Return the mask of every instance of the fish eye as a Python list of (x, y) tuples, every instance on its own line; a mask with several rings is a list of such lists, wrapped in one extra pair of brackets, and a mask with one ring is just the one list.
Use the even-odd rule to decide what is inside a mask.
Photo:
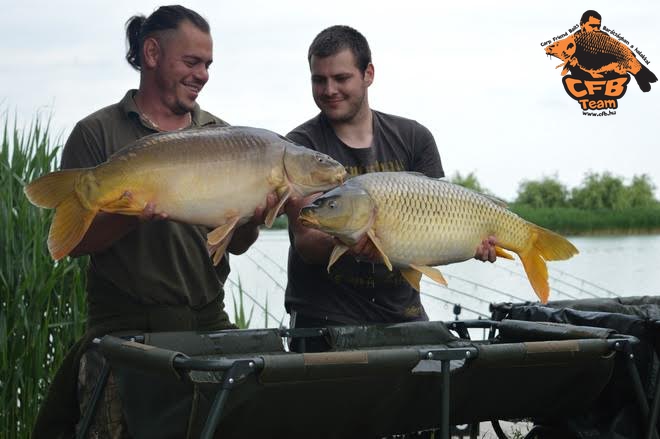
[(336, 206), (336, 204), (335, 200), (332, 200), (328, 202), (328, 206), (330, 209), (334, 209)]

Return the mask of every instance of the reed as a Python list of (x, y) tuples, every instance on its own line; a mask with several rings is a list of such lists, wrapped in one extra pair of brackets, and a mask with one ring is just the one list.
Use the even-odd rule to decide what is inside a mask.
[(46, 243), (52, 212), (36, 208), (29, 203), (22, 190), (25, 183), (56, 168), (58, 148), (49, 133), (49, 125), (36, 118), (27, 129), (19, 129), (6, 115), (0, 150), (0, 309), (0, 399), (2, 403), (0, 410), (0, 430), (6, 438), (28, 438), (39, 408), (53, 376), (71, 345), (83, 332), (86, 303), (84, 290), (86, 258), (65, 259), (56, 263), (49, 256)]
[(562, 234), (571, 234), (575, 235), (588, 234), (623, 234), (656, 233), (660, 232), (660, 205), (645, 207), (631, 207), (618, 210), (606, 209), (582, 209), (565, 207), (545, 208), (535, 208), (527, 205), (513, 204), (510, 209), (527, 220)]
[(233, 292), (232, 293), (234, 313), (234, 322), (238, 327), (240, 329), (249, 329), (252, 318), (254, 309), (254, 305), (250, 308), (249, 316), (247, 316), (244, 304), (244, 291), (239, 277), (238, 282), (238, 290), (239, 300), (237, 301), (235, 296)]

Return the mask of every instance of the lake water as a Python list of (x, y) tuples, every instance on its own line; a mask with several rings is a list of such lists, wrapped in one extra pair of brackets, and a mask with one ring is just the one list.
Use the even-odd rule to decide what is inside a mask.
[[(579, 254), (568, 260), (548, 263), (550, 278), (550, 300), (617, 296), (660, 295), (660, 235), (635, 235), (628, 236), (568, 237), (579, 250)], [(518, 259), (512, 261), (499, 258), (494, 264), (473, 260), (439, 267), (448, 282), (448, 287), (437, 285), (424, 276), (422, 282), (422, 302), (431, 320), (453, 320), (453, 304), (461, 304), (463, 311), (459, 318), (466, 319), (489, 316), (489, 303), (509, 301), (516, 302), (537, 300)], [(232, 294), (238, 299), (238, 282), (249, 296), (244, 298), (244, 306), (248, 312), (253, 309), (251, 327), (277, 327), (281, 323), (288, 326), (288, 316), (284, 309), (284, 289), (286, 285), (286, 268), (289, 243), (287, 231), (262, 231), (258, 240), (244, 255), (231, 257), (232, 272), (226, 288), (226, 307), (232, 321), (234, 317)], [(268, 314), (267, 318), (263, 308), (267, 308)]]

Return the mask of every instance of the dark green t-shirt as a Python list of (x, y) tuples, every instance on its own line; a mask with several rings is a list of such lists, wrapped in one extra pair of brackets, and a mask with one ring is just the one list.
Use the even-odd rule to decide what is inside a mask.
[[(428, 319), (420, 300), (420, 295), (403, 278), (397, 268), (391, 273), (384, 265), (357, 261), (349, 255), (342, 256), (328, 274), (325, 265), (306, 264), (291, 244), (289, 251), (288, 276), (285, 304), (288, 312), (294, 311), (314, 318), (325, 319), (346, 324), (389, 323)], [(291, 131), (287, 137), (297, 143), (330, 155), (344, 165), (351, 176), (370, 172), (389, 171), (413, 171), (437, 178), (445, 176), (435, 141), (429, 130), (415, 121), (378, 112), (373, 110), (373, 145), (369, 148), (352, 148), (343, 143), (336, 135), (328, 120), (321, 114)], [(289, 231), (291, 242), (295, 239)]]
[[(217, 299), (221, 305), (224, 298), (223, 285), (229, 273), (229, 264), (226, 256), (216, 268), (212, 264), (206, 248), (207, 228), (167, 220), (143, 223), (103, 251), (92, 254), (88, 274), (88, 299), (90, 315), (107, 314), (115, 301), (143, 305), (185, 306), (197, 309)], [(113, 154), (138, 139), (157, 131), (141, 118), (133, 98), (136, 90), (130, 90), (120, 102), (101, 109), (77, 123), (67, 141), (62, 155), (61, 169), (91, 167), (104, 162)], [(192, 113), (192, 128), (211, 125), (226, 126), (227, 123), (196, 106)]]

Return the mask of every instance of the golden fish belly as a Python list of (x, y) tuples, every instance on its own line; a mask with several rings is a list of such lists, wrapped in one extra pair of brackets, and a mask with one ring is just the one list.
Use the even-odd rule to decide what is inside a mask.
[(406, 266), (411, 263), (423, 265), (440, 265), (467, 260), (473, 257), (480, 242), (490, 235), (495, 235), (502, 246), (514, 250), (523, 249), (527, 244), (530, 232), (526, 222), (487, 197), (461, 187), (439, 180), (423, 178), (404, 173), (384, 175), (369, 180), (367, 190), (378, 208), (374, 226), (377, 236), (383, 245), (383, 250), (395, 265)]

